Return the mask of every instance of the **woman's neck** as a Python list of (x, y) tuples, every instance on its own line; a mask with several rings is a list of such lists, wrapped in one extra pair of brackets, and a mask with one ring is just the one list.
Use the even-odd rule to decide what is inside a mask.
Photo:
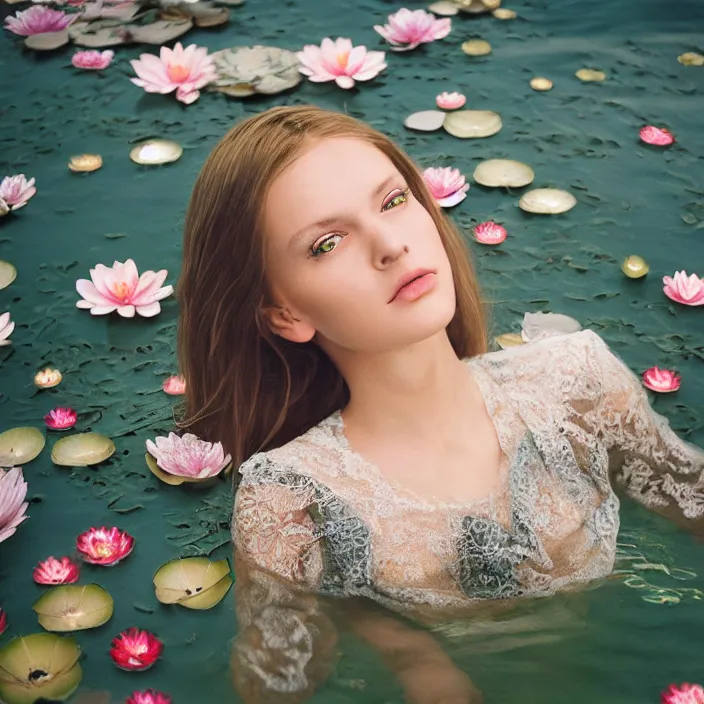
[(482, 399), (465, 363), (458, 358), (444, 330), (439, 334), (401, 350), (380, 353), (348, 354), (335, 355), (335, 362), (350, 389), (350, 400), (343, 412), (344, 422), (366, 433), (392, 435), (414, 433), (418, 439), (443, 435), (456, 424), (458, 416), (466, 418)]

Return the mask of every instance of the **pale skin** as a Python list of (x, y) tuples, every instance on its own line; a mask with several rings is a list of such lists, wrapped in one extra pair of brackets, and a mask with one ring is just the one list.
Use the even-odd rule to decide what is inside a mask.
[[(455, 311), (455, 294), (449, 261), (432, 218), (407, 189), (407, 184), (386, 156), (370, 144), (346, 137), (315, 141), (271, 185), (265, 206), (266, 262), (276, 304), (268, 310), (272, 330), (292, 342), (314, 341), (325, 350), (349, 385), (351, 399), (342, 414), (351, 447), (382, 470), (391, 479), (424, 497), (468, 502), (484, 497), (498, 489), (501, 446), (478, 388), (465, 363), (457, 358), (445, 330)], [(435, 286), (415, 301), (390, 301), (400, 277), (421, 267), (434, 270)]]
[[(266, 265), (275, 304), (266, 310), (272, 331), (293, 343), (315, 342), (328, 354), (348, 384), (351, 400), (342, 413), (349, 445), (397, 483), (425, 498), (472, 502), (499, 489), (502, 448), (480, 392), (466, 364), (456, 357), (445, 329), (455, 313), (456, 300), (450, 264), (435, 224), (390, 160), (374, 146), (359, 140), (339, 137), (310, 142), (269, 187), (264, 212)], [(456, 704), (481, 701), (480, 695), (467, 676), (457, 668), (430, 634), (409, 628), (393, 618), (370, 612), (357, 614), (349, 622), (357, 634), (378, 649), (403, 686), (407, 701), (416, 704)], [(431, 269), (432, 287), (414, 300), (393, 300), (401, 277), (418, 269)]]

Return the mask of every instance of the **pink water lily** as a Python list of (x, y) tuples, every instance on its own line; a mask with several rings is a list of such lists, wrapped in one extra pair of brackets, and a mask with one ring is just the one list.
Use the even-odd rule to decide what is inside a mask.
[(404, 51), (411, 50), (422, 44), (446, 37), (451, 30), (451, 19), (438, 19), (431, 13), (421, 10), (412, 10), (403, 8), (388, 17), (388, 24), (383, 26), (375, 24), (374, 28), (391, 46), (391, 51)]
[(1, 607), (0, 610), (0, 636), (6, 630), (7, 626), (7, 620), (6, 613)]
[(6, 346), (11, 344), (9, 337), (12, 333), (15, 327), (15, 323), (11, 321), (9, 311), (0, 315), (0, 346)]
[(153, 317), (161, 311), (159, 301), (173, 293), (173, 286), (169, 285), (161, 287), (168, 273), (166, 269), (155, 272), (150, 270), (146, 271), (140, 276), (133, 260), (128, 258), (124, 263), (115, 261), (111, 267), (100, 264), (90, 271), (92, 281), (80, 278), (76, 283), (76, 289), (83, 298), (76, 303), (77, 308), (89, 309), (92, 315), (102, 315), (117, 311), (122, 317), (133, 317), (137, 314), (144, 317)]
[(125, 704), (171, 704), (172, 698), (168, 695), (164, 693), (156, 691), (153, 689), (149, 689), (144, 691), (134, 691), (127, 700)]
[(476, 240), (482, 244), (491, 245), (497, 245), (503, 242), (507, 236), (507, 232), (504, 227), (492, 221), (488, 221), (474, 226), (474, 235)]
[(168, 474), (191, 479), (206, 479), (218, 475), (231, 461), (231, 455), (225, 455), (221, 442), (212, 443), (201, 440), (193, 434), (186, 433), (181, 437), (172, 432), (166, 437), (162, 436), (156, 437), (156, 442), (146, 440), (146, 446), (149, 453), (156, 459), (158, 467)]
[(23, 207), (36, 193), (35, 180), (34, 178), (27, 180), (23, 174), (5, 177), (0, 184), (0, 200), (4, 201), (11, 210), (17, 210)]
[(10, 16), (5, 19), (5, 28), (17, 35), (26, 36), (63, 31), (78, 18), (78, 14), (67, 14), (61, 11), (52, 9), (43, 5), (34, 5), (26, 10), (17, 13), (15, 17)]
[(661, 697), (661, 704), (704, 704), (704, 688), (699, 684), (693, 684), (685, 683), (680, 686), (671, 684), (666, 691), (662, 692)]
[(160, 657), (163, 650), (163, 644), (153, 633), (133, 627), (122, 632), (113, 640), (110, 655), (116, 665), (121, 669), (129, 671), (143, 671), (152, 666)]
[(704, 305), (704, 280), (694, 274), (687, 276), (686, 271), (679, 271), (674, 274), (674, 277), (665, 276), (663, 279), (664, 287), (663, 291), (669, 298), (683, 305), (697, 306)]
[(102, 70), (108, 67), (111, 63), (116, 53), (111, 50), (100, 51), (94, 50), (82, 50), (75, 53), (71, 58), (72, 65), (76, 68), (88, 70)]
[(668, 129), (651, 126), (645, 126), (639, 130), (640, 139), (645, 143), (656, 146), (669, 146), (675, 142), (675, 137)]
[(458, 92), (444, 92), (436, 96), (436, 105), (440, 108), (446, 110), (453, 110), (458, 109), (464, 106), (466, 102), (466, 96)]
[(378, 75), (386, 66), (384, 52), (376, 51), (369, 51), (362, 45), (353, 47), (350, 39), (344, 38), (339, 38), (334, 41), (328, 37), (322, 40), (321, 46), (307, 45), (297, 55), (301, 65), (298, 70), (313, 82), (322, 82), (335, 81), (340, 88), (347, 89), (353, 88), (356, 81), (367, 81)]
[(440, 207), (451, 207), (457, 204), (466, 198), (466, 193), (470, 187), (465, 181), (465, 178), (458, 169), (450, 167), (430, 167), (423, 170), (423, 176), (428, 187)]
[(162, 388), (164, 392), (170, 395), (181, 395), (185, 393), (186, 387), (185, 379), (178, 375), (172, 375), (163, 382)]
[(12, 467), (6, 470), (0, 469), (0, 542), (4, 541), (15, 533), (18, 526), (27, 518), (26, 511), (28, 504), (25, 500), (27, 491), (27, 484), (24, 480), (21, 467)]
[(184, 49), (180, 43), (176, 43), (173, 50), (162, 45), (159, 57), (149, 54), (142, 54), (139, 59), (130, 62), (138, 77), (129, 79), (136, 85), (151, 93), (169, 94), (175, 90), (177, 99), (185, 104), (191, 104), (200, 97), (200, 89), (217, 78), (214, 62), (207, 52), (207, 48), (190, 45)]
[(681, 377), (676, 372), (669, 370), (659, 369), (656, 365), (642, 373), (642, 380), (644, 385), (650, 390), (661, 393), (673, 392), (679, 390), (681, 383)]
[(76, 546), (78, 551), (87, 563), (103, 566), (113, 566), (129, 555), (133, 550), (135, 541), (132, 536), (116, 527), (109, 528), (103, 527), (98, 528), (93, 527), (77, 536)]
[(77, 421), (77, 412), (70, 408), (57, 407), (44, 416), (45, 423), (49, 429), (58, 431), (70, 429), (74, 427)]
[(68, 557), (63, 557), (59, 559), (54, 557), (50, 557), (45, 560), (37, 564), (33, 572), (33, 578), (36, 583), (44, 585), (53, 585), (72, 584), (79, 580), (79, 566)]

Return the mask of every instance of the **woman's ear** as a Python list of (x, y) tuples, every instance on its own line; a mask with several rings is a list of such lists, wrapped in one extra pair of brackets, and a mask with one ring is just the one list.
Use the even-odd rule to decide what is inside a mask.
[(262, 310), (262, 314), (265, 322), (273, 333), (289, 341), (297, 343), (303, 343), (311, 341), (316, 332), (315, 328), (308, 323), (294, 316), (287, 307), (273, 305), (271, 306), (265, 306)]

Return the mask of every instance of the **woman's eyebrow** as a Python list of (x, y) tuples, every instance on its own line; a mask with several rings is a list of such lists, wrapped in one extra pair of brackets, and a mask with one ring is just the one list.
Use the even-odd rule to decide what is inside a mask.
[(331, 216), (306, 226), (297, 232), (291, 239), (289, 243), (289, 248), (295, 248), (302, 239), (307, 236), (308, 232), (312, 230), (324, 229), (330, 227), (339, 221), (339, 216)]
[(380, 195), (384, 190), (388, 188), (400, 177), (395, 173), (390, 175), (381, 183), (377, 187), (374, 192), (374, 196)]
[[(306, 226), (293, 235), (289, 242), (289, 248), (294, 248), (305, 235), (311, 230), (325, 229), (335, 224), (341, 220), (341, 216), (330, 216)], [(372, 197), (378, 197), (384, 190), (388, 188), (399, 178), (399, 174), (395, 173), (385, 178), (373, 191)]]

